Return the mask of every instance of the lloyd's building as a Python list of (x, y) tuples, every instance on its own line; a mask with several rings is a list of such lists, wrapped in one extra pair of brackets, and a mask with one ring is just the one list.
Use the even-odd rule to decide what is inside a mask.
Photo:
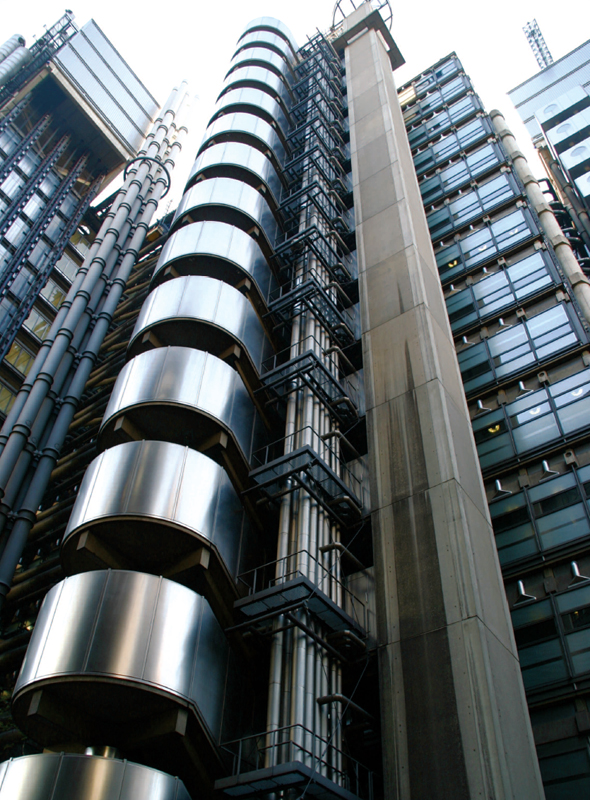
[[(18, 513), (0, 561), (6, 626), (29, 647), (8, 691), (23, 751), (0, 765), (0, 799), (13, 800), (185, 800), (206, 797), (366, 800), (377, 798), (544, 798), (564, 798), (587, 787), (588, 582), (584, 546), (590, 532), (585, 491), (589, 466), (587, 396), (589, 286), (552, 211), (552, 199), (534, 180), (499, 112), (488, 117), (454, 53), (397, 91), (391, 72), (403, 62), (386, 23), (387, 9), (366, 3), (299, 49), (284, 24), (267, 16), (251, 22), (240, 39), (177, 211), (148, 236), (109, 322), (60, 453), (47, 435), (56, 464), (41, 500)], [(60, 372), (50, 341), (45, 362), (24, 383), (0, 435), (0, 481), (5, 497)], [(65, 385), (57, 418), (73, 396)]]

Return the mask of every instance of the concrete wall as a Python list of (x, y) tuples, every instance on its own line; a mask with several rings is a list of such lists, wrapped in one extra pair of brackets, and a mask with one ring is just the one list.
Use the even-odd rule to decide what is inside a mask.
[(359, 267), (376, 574), (386, 798), (397, 798), (486, 798), (543, 798), (543, 793), (509, 617), (468, 414), (445, 307), (385, 42), (367, 16), (367, 27), (358, 24), (370, 11), (368, 4), (347, 18), (338, 40), (346, 44), (346, 61)]

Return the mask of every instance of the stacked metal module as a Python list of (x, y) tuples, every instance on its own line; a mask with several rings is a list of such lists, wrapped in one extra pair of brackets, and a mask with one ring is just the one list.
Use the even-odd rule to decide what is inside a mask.
[[(15, 527), (3, 557), (6, 590), (33, 524), (27, 551), (62, 531), (58, 568), (53, 550), (26, 565), (24, 582), (34, 598), (57, 576), (37, 615), (25, 602), (32, 623), (21, 633), (22, 616), (12, 621), (21, 638), (34, 631), (13, 695), (13, 715), (20, 729), (49, 752), (9, 761), (0, 797), (29, 798), (26, 781), (59, 788), (56, 796), (106, 800), (119, 785), (121, 796), (168, 800), (222, 793), (252, 797), (267, 795), (270, 785), (299, 791), (306, 785), (332, 798), (372, 797), (372, 774), (358, 763), (354, 742), (375, 727), (373, 714), (358, 704), (361, 692), (347, 690), (367, 683), (367, 608), (357, 595), (366, 593), (369, 574), (359, 559), (369, 537), (363, 500), (365, 438), (358, 335), (355, 243), (342, 62), (321, 34), (299, 50), (282, 23), (263, 17), (251, 23), (241, 37), (214, 112), (157, 261), (147, 245), (133, 269), (106, 283), (124, 297), (112, 317), (93, 312), (104, 342), (97, 359), (94, 346), (67, 348), (64, 333), (47, 342), (7, 420), (0, 474), (8, 475), (27, 440), (26, 419), (53, 399), (55, 347), (65, 360), (80, 351), (79, 370), (58, 413), (69, 449), (53, 471), (50, 489)], [(78, 280), (58, 323), (62, 325), (76, 297), (95, 298)], [(99, 251), (100, 236), (87, 261), (111, 270), (114, 262)], [(48, 479), (60, 444), (51, 438), (53, 461), (40, 459)], [(106, 237), (115, 229), (112, 215), (129, 206), (124, 196), (105, 225)], [(165, 151), (147, 150), (146, 170)], [(137, 261), (139, 245), (124, 252)]]

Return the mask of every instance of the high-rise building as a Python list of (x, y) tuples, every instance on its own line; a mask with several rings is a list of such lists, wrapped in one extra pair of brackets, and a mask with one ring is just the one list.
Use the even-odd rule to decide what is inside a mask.
[(554, 207), (562, 226), (582, 262), (584, 270), (590, 274), (590, 83), (588, 73), (590, 62), (590, 41), (587, 41), (508, 92), (531, 137), (555, 191)]
[[(20, 730), (2, 732), (13, 758), (0, 766), (0, 798), (184, 800), (190, 796), (362, 798), (543, 798), (557, 799), (588, 793), (590, 555), (588, 393), (590, 284), (498, 111), (488, 116), (454, 52), (397, 91), (391, 71), (404, 62), (378, 9), (365, 2), (325, 34), (317, 34), (299, 49), (285, 25), (267, 16), (253, 21), (241, 36), (178, 209), (149, 231), (145, 246), (129, 246), (114, 280), (114, 260), (95, 249), (87, 272), (114, 294), (103, 308), (85, 282), (75, 285), (78, 300), (54, 327), (0, 433), (2, 639), (0, 662), (9, 673), (3, 690)], [(166, 138), (177, 123), (173, 112), (161, 115)]]
[(70, 11), (65, 16), (27, 49), (21, 36), (14, 36), (1, 48), (0, 77), (0, 205), (0, 408), (6, 413), (30, 367), (101, 221), (89, 204), (131, 158), (135, 156), (159, 106), (93, 20), (78, 30)]

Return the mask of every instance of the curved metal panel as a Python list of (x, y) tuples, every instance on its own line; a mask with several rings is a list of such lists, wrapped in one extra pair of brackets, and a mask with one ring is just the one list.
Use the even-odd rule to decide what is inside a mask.
[(139, 800), (191, 800), (190, 796), (180, 779), (160, 771), (124, 760), (69, 753), (45, 753), (25, 756), (4, 762), (0, 775), (0, 800)]
[(245, 182), (256, 189), (262, 184), (267, 190), (267, 195), (270, 205), (276, 209), (280, 200), (282, 184), (278, 174), (272, 162), (259, 150), (247, 144), (238, 142), (224, 142), (210, 147), (203, 151), (196, 159), (187, 182), (187, 189), (193, 185), (200, 174), (206, 177), (232, 177)]
[(272, 98), (278, 99), (288, 112), (291, 104), (291, 96), (286, 82), (274, 72), (268, 69), (257, 66), (248, 65), (236, 69), (226, 78), (224, 85), (217, 99), (219, 100), (233, 88), (250, 87), (264, 91)]
[(236, 54), (246, 48), (254, 46), (268, 48), (282, 55), (292, 63), (296, 60), (291, 46), (279, 35), (270, 31), (264, 30), (256, 30), (242, 35), (238, 43)]
[(266, 30), (278, 33), (283, 38), (290, 44), (294, 52), (298, 51), (298, 46), (294, 37), (289, 29), (284, 23), (277, 19), (269, 16), (262, 16), (251, 21), (245, 28), (244, 32), (238, 41), (241, 41), (246, 34), (252, 31), (262, 30)]
[[(230, 576), (235, 577), (242, 568), (248, 531), (241, 503), (224, 469), (206, 455), (174, 443), (163, 441), (130, 441), (108, 449), (93, 460), (84, 475), (64, 536), (62, 548), (62, 560), (67, 573), (73, 573), (87, 556), (78, 552), (79, 536), (82, 532), (92, 530), (107, 547), (114, 548), (123, 563), (146, 572), (164, 573), (190, 552), (194, 553), (200, 544), (211, 545), (217, 550)], [(98, 561), (92, 568), (100, 568)]]
[[(66, 578), (50, 590), (43, 601), (14, 692), (12, 707), (13, 715), (20, 728), (45, 746), (64, 741), (88, 742), (104, 736), (115, 747), (124, 747), (141, 729), (136, 726), (151, 723), (153, 716), (188, 706), (197, 714), (209, 736), (219, 737), (222, 722), (224, 687), (228, 670), (228, 645), (207, 601), (201, 596), (176, 582), (152, 575), (128, 571), (98, 570)], [(45, 715), (29, 713), (32, 694), (41, 688), (62, 711), (55, 720), (49, 703)]]
[(269, 123), (257, 116), (246, 112), (234, 112), (222, 116), (209, 125), (198, 153), (217, 141), (237, 141), (247, 143), (265, 153), (270, 150), (270, 156), (280, 168), (285, 159), (285, 148), (276, 130)]
[(249, 233), (253, 228), (258, 227), (261, 232), (259, 240), (260, 246), (267, 257), (271, 257), (277, 233), (277, 223), (265, 198), (255, 189), (241, 181), (228, 178), (214, 178), (199, 183), (188, 190), (182, 198), (171, 226), (172, 233), (184, 224), (204, 220), (214, 220), (233, 224)]
[(131, 337), (128, 354), (132, 356), (147, 348), (140, 341), (144, 333), (151, 330), (163, 345), (180, 345), (210, 352), (219, 356), (235, 343), (244, 351), (258, 377), (260, 373), (262, 362), (272, 355), (272, 349), (262, 324), (248, 299), (238, 290), (219, 280), (203, 276), (185, 276), (169, 281), (154, 289), (144, 302)]
[(252, 46), (239, 51), (231, 61), (230, 68), (225, 76), (226, 80), (232, 72), (238, 69), (242, 66), (251, 65), (261, 66), (274, 71), (277, 75), (281, 76), (286, 80), (291, 80), (293, 75), (288, 62), (285, 57), (264, 46)]
[(225, 223), (214, 221), (203, 221), (193, 223), (181, 228), (170, 236), (163, 247), (152, 278), (152, 285), (158, 285), (170, 277), (170, 267), (178, 274), (207, 275), (224, 281), (233, 286), (247, 278), (253, 281), (261, 300), (265, 301), (274, 285), (274, 279), (265, 257), (256, 240), (239, 228)]
[(260, 117), (272, 125), (278, 125), (277, 132), (284, 143), (290, 123), (280, 103), (265, 92), (259, 89), (247, 87), (230, 90), (220, 98), (216, 104), (210, 123), (222, 115), (227, 113), (244, 111)]
[(102, 447), (107, 447), (116, 438), (115, 423), (124, 414), (137, 429), (142, 438), (174, 441), (199, 449), (221, 429), (230, 435), (241, 449), (239, 455), (249, 464), (257, 425), (255, 408), (241, 377), (230, 365), (210, 353), (183, 347), (162, 347), (139, 354), (124, 366), (117, 378), (100, 428), (99, 439)]

